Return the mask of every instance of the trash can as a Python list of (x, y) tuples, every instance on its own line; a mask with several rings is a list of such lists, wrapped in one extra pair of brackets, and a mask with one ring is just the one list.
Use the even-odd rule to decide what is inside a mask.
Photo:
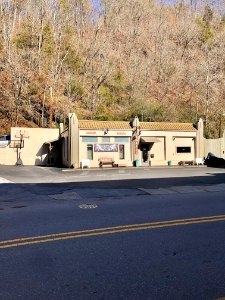
[(172, 166), (172, 161), (170, 159), (168, 162), (168, 166)]
[(140, 160), (136, 159), (138, 160), (135, 160), (135, 167), (139, 167), (140, 165)]

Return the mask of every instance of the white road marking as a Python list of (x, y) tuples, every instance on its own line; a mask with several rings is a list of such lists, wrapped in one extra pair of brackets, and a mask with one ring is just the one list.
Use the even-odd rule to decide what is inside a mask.
[(80, 207), (78, 208), (85, 209), (89, 209), (96, 208), (99, 206), (95, 204), (82, 204), (78, 206)]
[(10, 183), (14, 183), (13, 182), (6, 179), (2, 177), (0, 177), (0, 184)]

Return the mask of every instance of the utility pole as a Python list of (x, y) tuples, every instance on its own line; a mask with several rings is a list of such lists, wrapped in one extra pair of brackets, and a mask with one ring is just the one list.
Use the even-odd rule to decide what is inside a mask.
[(50, 117), (49, 122), (49, 127), (52, 128), (52, 115), (53, 103), (52, 88), (51, 86), (50, 89), (50, 98), (49, 113)]
[(42, 129), (44, 126), (44, 113), (45, 99), (45, 91), (44, 93), (42, 103), (42, 112), (41, 121), (42, 119), (41, 123)]

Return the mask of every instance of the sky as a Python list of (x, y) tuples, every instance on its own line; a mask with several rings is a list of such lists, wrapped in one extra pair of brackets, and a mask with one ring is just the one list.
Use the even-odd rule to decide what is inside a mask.
[(97, 10), (101, 5), (101, 0), (92, 0), (92, 2), (95, 8), (96, 6)]

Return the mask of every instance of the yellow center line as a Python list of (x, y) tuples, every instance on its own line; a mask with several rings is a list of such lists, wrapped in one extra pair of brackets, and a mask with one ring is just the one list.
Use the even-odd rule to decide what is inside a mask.
[(204, 223), (223, 221), (225, 220), (225, 215), (219, 215), (217, 216), (203, 217), (186, 219), (176, 220), (163, 221), (159, 222), (154, 222), (139, 224), (127, 225), (111, 227), (93, 229), (89, 230), (85, 230), (55, 234), (24, 238), (10, 240), (0, 241), (0, 249), (29, 245), (50, 242), (71, 239), (80, 238), (82, 237), (97, 236), (125, 232), (137, 231), (141, 230), (161, 228), (171, 227), (184, 225)]
[(185, 222), (189, 221), (202, 220), (212, 219), (219, 218), (225, 218), (225, 215), (217, 215), (215, 216), (210, 216), (204, 217), (192, 218), (173, 220), (163, 221), (153, 222), (141, 223), (137, 224), (123, 225), (110, 227), (91, 229), (87, 230), (83, 230), (68, 232), (53, 234), (37, 236), (22, 238), (12, 239), (10, 240), (0, 241), (0, 245), (2, 244), (13, 242), (27, 241), (30, 240), (47, 238), (68, 235), (78, 234), (82, 233), (95, 232), (107, 230), (117, 229), (130, 228), (144, 226), (162, 224)]

